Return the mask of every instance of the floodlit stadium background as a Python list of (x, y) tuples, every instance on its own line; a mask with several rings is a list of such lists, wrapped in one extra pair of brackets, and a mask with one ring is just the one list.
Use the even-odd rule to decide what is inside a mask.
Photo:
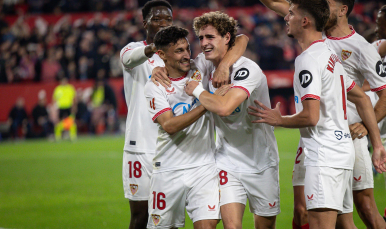
[[(128, 43), (145, 39), (140, 9), (146, 1), (124, 0), (103, 1), (69, 0), (58, 1), (28, 0), (2, 0), (0, 4), (0, 159), (0, 228), (127, 228), (130, 220), (128, 200), (124, 199), (121, 177), (124, 124), (127, 110), (123, 94), (122, 70), (119, 60), (119, 50)], [(239, 32), (248, 35), (250, 39), (245, 56), (257, 62), (267, 75), (272, 103), (282, 102), (282, 114), (294, 113), (292, 83), (293, 61), (300, 52), (299, 46), (284, 34), (284, 21), (259, 3), (251, 0), (225, 1), (175, 1), (170, 1), (174, 8), (174, 24), (190, 29), (190, 41), (194, 57), (200, 52), (197, 39), (192, 30), (192, 18), (210, 10), (221, 10), (236, 18), (240, 25)], [(77, 142), (66, 141), (54, 142), (50, 130), (43, 138), (42, 131), (33, 121), (32, 110), (39, 98), (45, 95), (47, 108), (50, 112), (53, 89), (58, 85), (57, 79), (63, 76), (68, 77), (77, 90), (79, 102), (77, 119), (79, 134)], [(275, 133), (278, 141), (280, 157), (281, 213), (277, 219), (277, 229), (291, 228), (293, 199), (291, 180), (293, 163), (297, 148), (299, 134), (297, 130), (276, 129)], [(371, 39), (375, 27), (374, 20), (378, 10), (384, 1), (358, 1), (349, 20), (359, 34)], [(18, 98), (24, 98), (28, 123), (14, 135), (9, 134), (8, 115)], [(98, 109), (93, 105), (92, 92), (97, 78), (105, 79), (107, 84), (114, 92), (107, 100), (105, 109)], [(374, 195), (381, 215), (386, 206), (386, 194), (383, 176), (378, 174), (375, 178)], [(243, 228), (253, 228), (253, 218), (247, 206), (244, 216)], [(355, 222), (358, 228), (366, 228), (354, 212)], [(191, 220), (187, 220), (186, 228), (192, 228)], [(50, 119), (55, 115), (51, 111)]]

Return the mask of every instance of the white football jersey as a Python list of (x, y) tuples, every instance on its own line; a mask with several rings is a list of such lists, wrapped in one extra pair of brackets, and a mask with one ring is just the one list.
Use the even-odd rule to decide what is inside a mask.
[[(386, 88), (386, 73), (382, 67), (382, 63), (381, 58), (377, 51), (360, 35), (351, 27), (352, 33), (344, 37), (339, 37), (339, 38), (328, 36), (326, 42), (336, 53), (341, 61), (344, 68), (350, 78), (356, 82), (361, 88), (365, 79), (370, 83), (371, 91), (376, 92)], [(361, 119), (357, 112), (355, 105), (348, 101), (348, 119), (349, 125), (357, 122), (361, 122)]]
[[(211, 114), (208, 112), (202, 116), (194, 123), (182, 130), (172, 135), (170, 135), (164, 130), (160, 124), (157, 124), (159, 128), (157, 142), (156, 152), (153, 161), (153, 172), (167, 171), (191, 168), (208, 164), (215, 163), (214, 152), (215, 148), (214, 139), (214, 127)], [(171, 78), (172, 82), (171, 87), (165, 89), (162, 85), (157, 86), (149, 80), (145, 87), (145, 94), (147, 101), (148, 110), (153, 121), (156, 121), (157, 117), (168, 111), (172, 111), (175, 116), (182, 115), (199, 106), (199, 101), (193, 96), (187, 95), (184, 90), (186, 83), (190, 80), (202, 81), (203, 76), (199, 70), (191, 70), (185, 75), (176, 79)]]
[(142, 153), (154, 153), (155, 151), (158, 129), (157, 125), (152, 122), (146, 105), (147, 103), (144, 94), (144, 87), (150, 76), (154, 67), (159, 66), (164, 66), (164, 63), (156, 53), (149, 59), (144, 53), (145, 46), (147, 46), (146, 41), (141, 41), (139, 42), (131, 42), (122, 49), (120, 55), (122, 60), (125, 55), (131, 55), (134, 50), (141, 49), (143, 54), (143, 56), (140, 61), (130, 63), (130, 68), (123, 63), (123, 72), (125, 97), (128, 108), (126, 123), (125, 140), (124, 150)]
[(334, 168), (353, 169), (354, 163), (354, 148), (349, 130), (346, 111), (347, 95), (346, 91), (351, 90), (356, 84), (347, 76), (339, 59), (335, 52), (328, 47), (323, 40), (319, 40), (312, 43), (309, 48), (297, 57), (295, 61), (295, 69), (293, 85), (294, 89), (296, 112), (301, 112), (303, 108), (302, 101), (308, 98), (320, 100), (319, 122), (313, 127), (299, 128), (304, 147), (305, 158), (304, 163), (307, 166), (325, 166)]
[[(273, 129), (270, 125), (251, 123), (256, 118), (246, 113), (249, 105), (255, 106), (254, 100), (258, 100), (268, 107), (271, 107), (266, 77), (258, 65), (250, 59), (241, 56), (233, 65), (230, 75), (231, 81), (234, 84), (233, 88), (238, 88), (243, 90), (247, 93), (248, 98), (238, 106), (232, 114), (226, 117), (221, 117), (217, 114), (213, 114), (216, 128), (216, 164), (220, 169), (230, 171), (248, 173), (258, 173), (278, 164), (279, 160), (277, 144)], [(210, 78), (209, 86), (211, 92), (217, 90), (212, 85)], [(209, 77), (212, 78), (212, 73)]]

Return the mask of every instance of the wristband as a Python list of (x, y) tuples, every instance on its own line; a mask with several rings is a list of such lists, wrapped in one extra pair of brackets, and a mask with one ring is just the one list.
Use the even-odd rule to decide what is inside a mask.
[(199, 99), (200, 94), (205, 91), (206, 91), (203, 87), (201, 81), (199, 84), (194, 90), (192, 94), (198, 99)]

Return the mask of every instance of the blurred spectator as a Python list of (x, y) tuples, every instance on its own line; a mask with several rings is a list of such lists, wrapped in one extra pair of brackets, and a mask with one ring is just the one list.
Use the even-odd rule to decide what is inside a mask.
[(46, 93), (44, 90), (40, 90), (38, 94), (38, 102), (32, 111), (33, 124), (32, 129), (33, 135), (36, 137), (46, 137), (53, 132), (53, 123), (49, 120), (49, 116), (47, 110)]
[(79, 89), (77, 91), (77, 104), (76, 121), (79, 133), (80, 132), (88, 132), (90, 129), (91, 114), (87, 105), (89, 100), (90, 94), (93, 92), (86, 89), (85, 90)]
[(41, 80), (45, 82), (53, 82), (58, 78), (59, 72), (60, 71), (62, 70), (61, 66), (57, 58), (60, 58), (60, 54), (58, 55), (54, 47), (53, 47), (49, 49), (47, 53), (47, 57), (44, 61), (43, 59), (42, 65)]
[(26, 135), (29, 129), (27, 113), (24, 106), (24, 98), (19, 97), (16, 102), (15, 106), (12, 109), (9, 114), (8, 122), (9, 128), (9, 133), (12, 138), (24, 138)]
[[(116, 110), (117, 104), (115, 95), (113, 89), (101, 77), (96, 80), (91, 97), (91, 104), (92, 108), (91, 117), (91, 125), (92, 131), (97, 134), (103, 134), (106, 128), (111, 131), (114, 131), (117, 123), (117, 119)], [(103, 71), (102, 69), (99, 71)]]
[(77, 137), (77, 127), (75, 122), (76, 104), (76, 92), (73, 86), (68, 83), (68, 79), (65, 77), (60, 78), (60, 83), (54, 90), (53, 97), (53, 101), (56, 105), (59, 111), (59, 121), (55, 125), (54, 130), (55, 134), (55, 138), (58, 142), (62, 138), (62, 134), (63, 130), (69, 130), (70, 140), (75, 140)]

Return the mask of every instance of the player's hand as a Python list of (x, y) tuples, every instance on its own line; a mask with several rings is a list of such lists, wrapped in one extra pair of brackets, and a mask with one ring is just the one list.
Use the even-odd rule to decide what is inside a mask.
[(193, 96), (193, 92), (195, 88), (199, 85), (199, 82), (193, 80), (189, 82), (188, 81), (185, 87), (185, 91), (189, 96)]
[(229, 68), (225, 67), (223, 67), (220, 65), (215, 71), (213, 74), (212, 83), (213, 87), (218, 88), (222, 87), (221, 86), (229, 84)]
[(229, 85), (224, 85), (222, 86), (214, 92), (214, 95), (223, 96), (230, 90), (233, 85), (234, 84), (227, 84)]
[(255, 116), (260, 118), (261, 119), (253, 120), (252, 123), (266, 123), (273, 126), (280, 126), (282, 123), (282, 117), (280, 111), (280, 102), (278, 103), (274, 109), (271, 109), (266, 106), (262, 103), (256, 100), (254, 100), (255, 104), (259, 107), (249, 106), (248, 108), (253, 111), (248, 111), (248, 114)]
[(166, 88), (170, 87), (171, 85), (171, 81), (168, 76), (168, 73), (165, 67), (155, 67), (152, 72), (151, 78), (152, 82), (158, 86), (159, 84), (159, 83)]
[(381, 146), (377, 147), (374, 147), (372, 158), (372, 160), (374, 167), (378, 173), (381, 173), (386, 172), (386, 151), (382, 144)]
[(356, 123), (349, 125), (350, 132), (352, 139), (353, 140), (357, 138), (360, 139), (367, 135), (368, 133), (368, 132), (365, 126), (361, 123)]

